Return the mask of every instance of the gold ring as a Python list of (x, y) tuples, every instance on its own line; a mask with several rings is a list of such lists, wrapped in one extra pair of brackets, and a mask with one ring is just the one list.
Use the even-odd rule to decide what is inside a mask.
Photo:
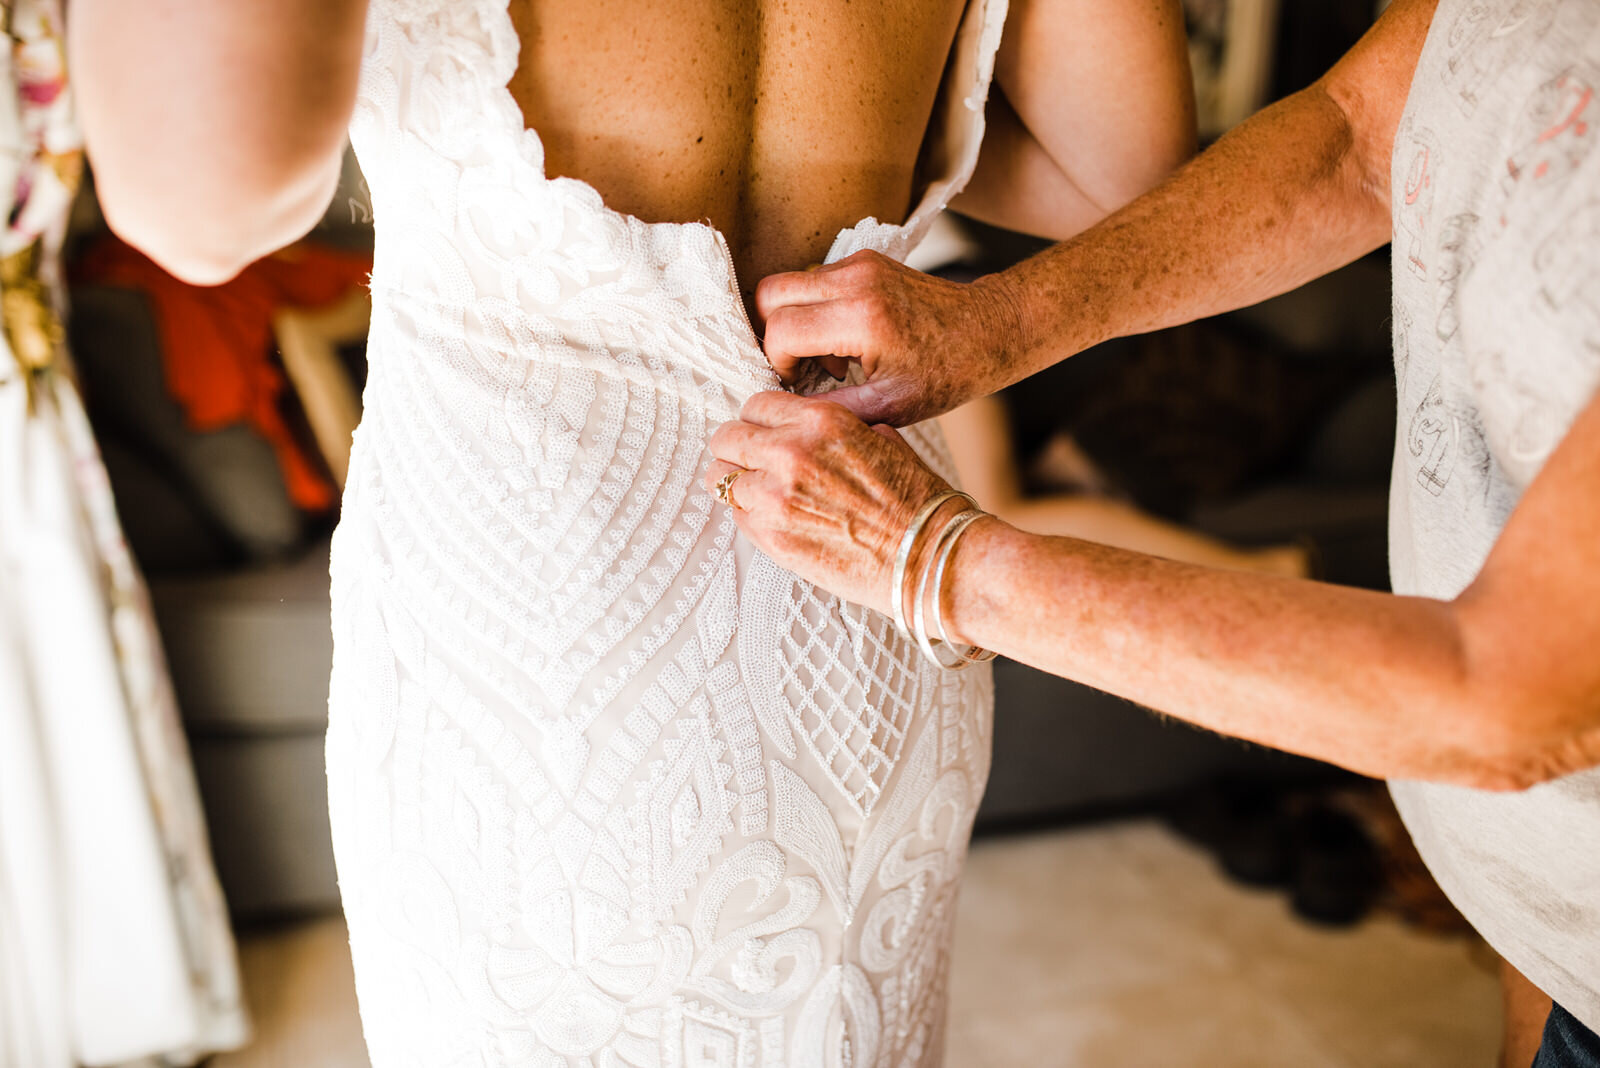
[(739, 476), (746, 472), (741, 468), (728, 472), (716, 483), (714, 491), (716, 497), (725, 504), (733, 508), (742, 510), (734, 498), (732, 492), (733, 484)]

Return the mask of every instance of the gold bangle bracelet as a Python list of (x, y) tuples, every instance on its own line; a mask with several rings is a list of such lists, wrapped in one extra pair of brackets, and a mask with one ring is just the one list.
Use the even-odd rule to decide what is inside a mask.
[(959, 657), (951, 660), (941, 655), (929, 633), (926, 620), (926, 603), (929, 586), (935, 570), (934, 564), (953, 535), (959, 536), (959, 532), (983, 513), (975, 508), (969, 508), (953, 518), (936, 534), (918, 578), (913, 605), (913, 636), (925, 657), (942, 669), (953, 670), (966, 666)]
[(960, 658), (960, 668), (973, 663), (986, 663), (996, 658), (996, 653), (974, 645), (964, 646), (951, 638), (944, 619), (943, 606), (945, 576), (958, 540), (977, 521), (987, 516), (980, 512), (951, 532), (940, 548), (934, 568), (933, 579), (933, 617), (934, 629), (940, 640)]
[(910, 559), (922, 530), (938, 508), (950, 499), (958, 497), (965, 499), (972, 507), (976, 507), (976, 501), (967, 494), (952, 489), (936, 493), (925, 502), (914, 515), (902, 537), (893, 565), (890, 592), (893, 622), (901, 635), (910, 640), (912, 636), (905, 616), (906, 574)]

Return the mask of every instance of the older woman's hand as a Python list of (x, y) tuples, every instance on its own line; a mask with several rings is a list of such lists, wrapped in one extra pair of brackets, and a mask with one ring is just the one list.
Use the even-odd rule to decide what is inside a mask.
[(764, 352), (784, 382), (793, 384), (806, 360), (819, 359), (836, 375), (843, 360), (860, 363), (866, 381), (838, 389), (830, 398), (868, 422), (903, 426), (949, 411), (976, 397), (987, 395), (1020, 377), (1021, 302), (1013, 295), (1006, 275), (991, 275), (972, 283), (958, 283), (923, 274), (871, 250), (810, 271), (772, 275), (761, 280), (754, 296), (764, 328)]
[(888, 612), (893, 555), (915, 510), (947, 484), (926, 467), (894, 430), (886, 426), (868, 427), (843, 407), (824, 399), (768, 391), (750, 398), (738, 420), (721, 426), (709, 440), (714, 459), (703, 480), (709, 490), (731, 472), (738, 472), (730, 491), (734, 517), (740, 529), (776, 562), (849, 601)]

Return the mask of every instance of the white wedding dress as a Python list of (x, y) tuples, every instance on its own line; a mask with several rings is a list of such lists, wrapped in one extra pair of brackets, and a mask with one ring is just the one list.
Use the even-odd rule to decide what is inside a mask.
[[(883, 618), (814, 589), (756, 552), (700, 484), (708, 434), (755, 392), (777, 387), (743, 310), (725, 241), (706, 224), (648, 224), (609, 209), (586, 183), (544, 177), (542, 148), (506, 89), (519, 49), (503, 0), (373, 0), (352, 138), (371, 189), (377, 236), (369, 374), (333, 561), (335, 655), (327, 752), (334, 841), (368, 1046), (375, 1065), (505, 1065), (915, 1068), (940, 1063), (952, 917), (971, 824), (988, 772), (991, 691), (987, 669), (940, 672)], [(902, 258), (972, 171), (1005, 0), (972, 0), (958, 35), (937, 122), (949, 161), (905, 226), (865, 222), (839, 235), (829, 259), (871, 247)], [(946, 470), (931, 428), (907, 434), (927, 459)]]

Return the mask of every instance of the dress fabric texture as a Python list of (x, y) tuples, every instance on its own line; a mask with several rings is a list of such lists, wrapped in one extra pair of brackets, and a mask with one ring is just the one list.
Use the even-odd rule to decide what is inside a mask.
[[(542, 149), (507, 90), (519, 47), (503, 2), (378, 1), (372, 5), (352, 139), (371, 189), (377, 236), (369, 378), (332, 560), (335, 657), (328, 740), (330, 810), (364, 1027), (374, 1065), (774, 1066), (922, 1066), (940, 1063), (951, 923), (970, 827), (988, 772), (992, 696), (988, 670), (938, 671), (882, 617), (817, 591), (756, 552), (700, 484), (709, 433), (756, 391), (777, 387), (744, 314), (725, 241), (706, 224), (648, 224), (608, 209), (586, 183), (544, 177)], [(971, 173), (1005, 2), (973, 0), (958, 34), (935, 122), (934, 181), (906, 225), (866, 221), (838, 235), (830, 260), (869, 247), (902, 258)], [(930, 463), (949, 472), (934, 431), (914, 427), (907, 436)]]

